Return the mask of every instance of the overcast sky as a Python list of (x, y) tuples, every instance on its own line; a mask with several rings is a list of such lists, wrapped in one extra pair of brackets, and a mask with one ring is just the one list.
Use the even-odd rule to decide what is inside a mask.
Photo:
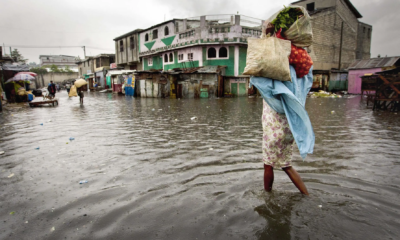
[[(174, 18), (183, 18), (203, 15), (222, 14), (240, 14), (261, 19), (266, 19), (284, 5), (288, 5), (294, 0), (283, 0), (279, 1), (273, 0), (115, 0), (111, 1), (99, 0), (0, 0), (0, 44), (8, 46), (87, 46), (86, 55), (96, 55), (102, 53), (115, 53), (113, 38), (138, 28), (147, 28), (158, 23)], [(351, 0), (353, 4), (363, 16), (360, 21), (373, 25), (372, 43), (371, 52), (373, 58), (378, 55), (399, 56), (400, 52), (398, 41), (400, 37), (400, 16), (398, 12), (400, 8), (400, 0)], [(31, 62), (39, 63), (39, 55), (70, 55), (83, 57), (83, 48), (30, 48), (17, 47), (21, 54)], [(9, 53), (9, 47), (6, 47), (6, 53)]]

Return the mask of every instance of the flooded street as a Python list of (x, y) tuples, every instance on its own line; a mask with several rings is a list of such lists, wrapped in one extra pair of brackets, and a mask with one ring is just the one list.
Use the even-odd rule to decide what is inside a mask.
[[(94, 92), (85, 94), (84, 105), (80, 107), (78, 98), (68, 99), (65, 91), (57, 94), (60, 99), (58, 107), (12, 108), (0, 115), (0, 151), (6, 151), (0, 158), (0, 239), (276, 239), (397, 239), (400, 234), (400, 151), (400, 115), (388, 112), (372, 112), (359, 97), (336, 99), (307, 99), (306, 105), (317, 137), (314, 152), (303, 163), (296, 146), (294, 152), (293, 165), (302, 177), (310, 194), (309, 198), (301, 195), (283, 171), (276, 170), (272, 194), (263, 191), (262, 134), (261, 120), (262, 98), (193, 99), (166, 99), (134, 98)], [(84, 179), (87, 183), (79, 184)]]

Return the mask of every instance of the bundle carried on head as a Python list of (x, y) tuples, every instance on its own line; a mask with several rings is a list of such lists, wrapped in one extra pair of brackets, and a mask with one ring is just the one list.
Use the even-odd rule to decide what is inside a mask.
[(296, 6), (289, 6), (282, 9), (269, 18), (263, 25), (263, 33), (260, 39), (248, 39), (247, 64), (243, 74), (270, 78), (282, 81), (291, 81), (290, 75), (289, 64), (294, 66), (296, 71), (297, 77), (301, 78), (308, 74), (313, 62), (304, 47), (309, 47), (312, 43), (313, 37), (311, 23), (311, 18), (304, 7)]
[(288, 40), (297, 47), (308, 47), (312, 44), (313, 38), (312, 28), (311, 23), (311, 18), (305, 8), (300, 6), (288, 6), (276, 13), (263, 24), (263, 33), (272, 36), (276, 33), (281, 29), (282, 37)]

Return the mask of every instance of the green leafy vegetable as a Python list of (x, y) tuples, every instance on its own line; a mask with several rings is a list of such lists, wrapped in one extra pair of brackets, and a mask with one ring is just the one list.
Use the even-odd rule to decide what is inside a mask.
[(276, 32), (281, 28), (282, 28), (282, 32), (290, 28), (291, 25), (301, 17), (303, 16), (303, 13), (300, 8), (295, 8), (283, 6), (285, 7), (271, 23), (273, 24), (275, 28), (275, 32)]

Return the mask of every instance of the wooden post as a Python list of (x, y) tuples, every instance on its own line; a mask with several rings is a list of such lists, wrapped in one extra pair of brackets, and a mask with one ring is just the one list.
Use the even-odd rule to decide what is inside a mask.
[(343, 39), (343, 32), (344, 24), (343, 20), (341, 26), (341, 30), (340, 45), (339, 57), (339, 61), (338, 70), (342, 69), (341, 68), (341, 59), (342, 55)]

